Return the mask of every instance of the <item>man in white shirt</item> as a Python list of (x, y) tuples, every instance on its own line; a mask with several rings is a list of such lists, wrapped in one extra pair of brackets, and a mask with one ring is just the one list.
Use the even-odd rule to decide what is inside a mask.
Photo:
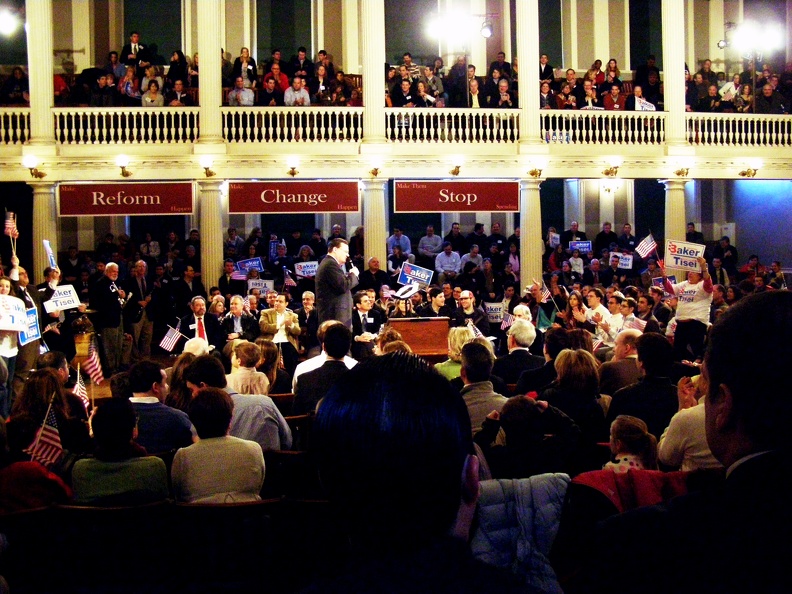
[(291, 87), (284, 92), (284, 104), (287, 106), (311, 106), (310, 96), (307, 90), (303, 86), (303, 79), (299, 76), (294, 76)]
[[(292, 391), (296, 391), (297, 381), (298, 377), (305, 373), (320, 368), (327, 360), (327, 354), (322, 347), (321, 354), (306, 360), (298, 364), (293, 374)], [(333, 320), (329, 320), (320, 324), (317, 334), (317, 338), (320, 344), (323, 345), (325, 333), (329, 327), (340, 322)], [(348, 355), (343, 358), (344, 363), (348, 369), (352, 369), (358, 362)]]
[(418, 249), (419, 257), (421, 260), (421, 265), (426, 265), (426, 262), (434, 262), (435, 258), (442, 250), (443, 241), (441, 237), (435, 234), (434, 227), (430, 224), (426, 230), (426, 235), (419, 240)]
[(254, 94), (252, 90), (244, 87), (244, 80), (241, 76), (236, 78), (235, 83), (235, 88), (229, 92), (228, 99), (229, 106), (254, 106)]
[(412, 264), (415, 260), (415, 256), (412, 254), (410, 238), (404, 235), (399, 227), (393, 227), (393, 234), (386, 240), (389, 255), (393, 255), (393, 248), (397, 246), (401, 248), (403, 254), (406, 255)]
[(454, 279), (459, 273), (461, 269), (461, 259), (458, 253), (454, 251), (451, 242), (446, 241), (442, 243), (442, 252), (437, 255), (435, 259), (435, 269), (438, 275), (438, 281), (441, 285)]
[(611, 320), (611, 315), (607, 308), (603, 305), (604, 293), (600, 288), (596, 287), (589, 291), (586, 297), (589, 309), (586, 312), (587, 321), (594, 323), (597, 327), (595, 335), (599, 341), (606, 342), (608, 338), (607, 334), (602, 327), (602, 323), (609, 324)]
[(273, 341), (280, 348), (285, 368), (292, 375), (297, 365), (297, 352), (298, 348), (297, 339), (301, 332), (297, 315), (286, 308), (288, 297), (286, 293), (279, 293), (275, 300), (274, 307), (263, 311), (260, 315), (260, 327), (262, 337)]

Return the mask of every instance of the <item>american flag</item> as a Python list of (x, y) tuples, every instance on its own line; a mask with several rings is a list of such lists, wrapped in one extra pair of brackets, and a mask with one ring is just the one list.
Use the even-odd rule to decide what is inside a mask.
[(231, 277), (232, 280), (247, 280), (247, 271), (236, 270), (232, 272)]
[(542, 283), (541, 292), (541, 303), (545, 303), (547, 302), (552, 298), (551, 293), (544, 282)]
[(19, 237), (19, 232), (16, 223), (16, 218), (15, 213), (10, 211), (6, 211), (5, 222), (4, 234), (15, 239)]
[(650, 254), (657, 249), (657, 244), (653, 237), (651, 233), (646, 237), (636, 246), (635, 251), (642, 258), (646, 258)]
[(507, 312), (503, 316), (503, 320), (501, 326), (501, 330), (506, 330), (511, 327), (515, 319), (513, 315)]
[(177, 328), (173, 328), (169, 326), (168, 329), (159, 346), (163, 349), (169, 352), (172, 352), (182, 335)]
[(243, 306), (245, 310), (249, 311), (250, 309), (250, 305), (249, 296), (247, 295), (245, 295), (243, 299)]
[(481, 337), (483, 337), (483, 334), (472, 321), (472, 319), (468, 318), (467, 323), (468, 326), (471, 330), (476, 338)]
[(89, 401), (87, 392), (86, 387), (83, 380), (78, 367), (77, 382), (73, 390), (73, 393), (80, 398), (87, 411), (89, 406)]
[(297, 285), (293, 278), (291, 276), (287, 268), (284, 265), (283, 269), (284, 277), (284, 287), (296, 287)]
[(62, 455), (63, 451), (56, 419), (55, 414), (50, 403), (45, 421), (38, 433), (34, 444), (24, 452), (29, 454), (32, 460), (36, 461), (47, 467), (52, 465), (59, 461)]
[(101, 384), (104, 378), (96, 345), (95, 339), (91, 341), (89, 352), (89, 356), (84, 365), (84, 369), (89, 375), (95, 384)]
[(635, 317), (624, 324), (624, 328), (636, 329), (643, 332), (646, 326), (647, 322), (637, 317)]
[(592, 350), (595, 351), (603, 345), (603, 341), (595, 337), (594, 339), (593, 337), (593, 345)]

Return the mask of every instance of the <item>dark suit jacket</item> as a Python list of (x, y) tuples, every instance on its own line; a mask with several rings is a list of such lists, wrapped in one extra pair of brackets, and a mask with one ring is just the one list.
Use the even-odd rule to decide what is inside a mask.
[(175, 91), (172, 91), (166, 95), (165, 102), (166, 107), (173, 101), (177, 99), (185, 106), (193, 106), (193, 101), (191, 96), (187, 93), (182, 92), (181, 97), (177, 97)]
[(529, 392), (534, 391), (538, 392), (543, 388), (547, 386), (555, 380), (557, 375), (554, 365), (554, 361), (550, 361), (545, 363), (542, 367), (536, 369), (525, 371), (521, 374), (517, 382), (516, 394), (523, 395)]
[(345, 272), (332, 256), (327, 256), (319, 264), (316, 276), (316, 305), (319, 323), (329, 320), (337, 320), (352, 328), (352, 297), (350, 290), (358, 284), (358, 277), (350, 272)]
[[(90, 307), (96, 311), (92, 320), (98, 331), (105, 328), (117, 328), (121, 323), (122, 308), (119, 299), (117, 289), (121, 287), (119, 282), (114, 283), (107, 276), (103, 276), (94, 286), (90, 295)], [(50, 298), (51, 294), (42, 299), (43, 302)]]
[[(203, 317), (205, 330), (208, 343), (218, 349), (222, 349), (226, 342), (226, 335), (224, 334), (219, 321), (214, 315), (206, 313)], [(180, 332), (188, 338), (193, 338), (197, 337), (197, 325), (195, 315), (191, 313), (181, 318)]]
[(135, 59), (127, 58), (132, 52), (131, 43), (128, 43), (123, 46), (120, 56), (120, 61), (129, 66), (135, 66), (136, 70), (136, 75), (140, 81), (145, 73), (145, 68), (139, 67), (139, 62), (142, 61), (151, 62), (151, 56), (148, 47), (142, 43), (138, 43), (138, 52)]
[(567, 248), (569, 247), (569, 242), (573, 240), (573, 237), (577, 237), (576, 241), (587, 241), (587, 237), (585, 232), (579, 231), (574, 234), (569, 230), (564, 230), (560, 235), (560, 244)]
[(144, 300), (146, 296), (151, 295), (154, 286), (151, 281), (146, 280), (146, 287), (145, 293), (141, 291), (141, 287), (138, 284), (136, 277), (130, 276), (122, 283), (122, 287), (127, 295), (127, 302), (124, 308), (124, 320), (125, 324), (137, 323), (141, 318), (144, 309), (137, 303)]
[(301, 375), (297, 379), (293, 409), (293, 414), (297, 415), (310, 413), (314, 411), (318, 402), (322, 399), (339, 378), (349, 371), (343, 361), (328, 360), (319, 368)]
[(237, 295), (244, 296), (247, 292), (247, 285), (245, 280), (228, 279), (224, 273), (218, 280), (218, 287), (223, 296), (231, 295), (232, 296)]
[(356, 359), (360, 360), (369, 357), (374, 356), (374, 342), (358, 342), (354, 340), (357, 336), (361, 336), (364, 332), (368, 332), (376, 334), (379, 330), (383, 323), (384, 317), (378, 308), (372, 308), (366, 315), (371, 321), (363, 325), (360, 314), (356, 309), (352, 314), (352, 318), (353, 340), (351, 348), (352, 356)]
[(199, 295), (206, 298), (207, 294), (203, 284), (198, 278), (194, 278), (192, 282), (192, 288), (182, 279), (178, 279), (172, 283), (172, 293), (176, 310), (176, 315), (183, 316), (190, 314), (190, 302), (192, 298)]
[(300, 344), (306, 351), (320, 345), (316, 336), (318, 329), (318, 314), (315, 308), (307, 315), (304, 308), (296, 310), (301, 331), (300, 338)]
[(639, 382), (619, 390), (615, 393), (608, 411), (607, 421), (609, 425), (618, 415), (628, 415), (640, 418), (647, 424), (649, 432), (655, 435), (658, 440), (678, 409), (677, 389), (668, 378), (643, 377)]
[[(258, 318), (246, 312), (242, 312), (241, 319), (242, 332), (240, 338), (252, 342), (259, 336), (260, 331)], [(228, 334), (234, 333), (234, 322), (232, 313), (229, 313), (219, 322), (226, 339)]]
[(524, 371), (532, 370), (541, 368), (544, 364), (544, 358), (533, 355), (528, 350), (517, 349), (504, 356), (497, 359), (494, 364), (492, 374), (499, 376), (508, 384), (516, 384)]
[(600, 379), (600, 393), (613, 396), (619, 389), (629, 386), (638, 381), (640, 377), (640, 373), (637, 367), (635, 357), (617, 361), (610, 361), (605, 363), (601, 366), (599, 371)]

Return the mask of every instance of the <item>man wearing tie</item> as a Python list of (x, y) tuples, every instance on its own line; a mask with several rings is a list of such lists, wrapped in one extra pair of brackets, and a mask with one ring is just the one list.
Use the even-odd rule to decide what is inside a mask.
[[(15, 394), (21, 394), (22, 387), (35, 363), (39, 354), (40, 340), (36, 339), (24, 345), (20, 344), (17, 356), (12, 387)], [(19, 266), (19, 258), (14, 255), (11, 259), (12, 267), (9, 273), (9, 277), (16, 296), (24, 301), (26, 310), (33, 308), (38, 310), (40, 306), (37, 292), (28, 292), (29, 277), (25, 269)]]
[(275, 343), (279, 348), (282, 355), (284, 366), (290, 375), (293, 375), (297, 365), (298, 345), (297, 340), (301, 331), (297, 314), (287, 309), (288, 294), (279, 292), (275, 300), (274, 307), (261, 312), (259, 323), (262, 337)]
[(167, 95), (167, 105), (172, 107), (187, 106), (193, 106), (193, 101), (190, 95), (184, 92), (184, 84), (182, 80), (176, 80), (174, 83), (173, 90)]
[(189, 339), (192, 338), (202, 338), (207, 341), (209, 345), (215, 349), (220, 349), (225, 345), (226, 341), (219, 321), (215, 315), (206, 315), (206, 300), (201, 296), (196, 296), (190, 301), (191, 313), (181, 319), (180, 332)]
[(351, 351), (354, 358), (358, 360), (374, 356), (374, 346), (376, 337), (383, 322), (383, 316), (378, 308), (373, 308), (373, 303), (365, 290), (355, 292), (353, 302), (355, 309), (352, 317), (353, 335), (353, 341)]
[(96, 282), (90, 295), (90, 307), (96, 311), (93, 318), (94, 327), (99, 334), (104, 350), (107, 364), (108, 376), (118, 371), (122, 358), (123, 340), (122, 309), (126, 302), (126, 292), (116, 284), (119, 272), (117, 263), (111, 262), (105, 266), (105, 275)]
[(125, 321), (128, 329), (128, 333), (132, 335), (132, 358), (134, 362), (151, 355), (151, 342), (153, 334), (153, 320), (149, 315), (148, 307), (152, 298), (151, 292), (152, 288), (146, 279), (147, 271), (147, 263), (140, 259), (135, 265), (132, 273), (123, 284), (124, 289), (129, 297), (124, 312)]
[(143, 44), (139, 43), (139, 32), (133, 31), (130, 35), (130, 42), (123, 47), (122, 52), (122, 61), (128, 66), (134, 66), (136, 69), (136, 75), (140, 81), (144, 75), (146, 68), (151, 65), (147, 46)]

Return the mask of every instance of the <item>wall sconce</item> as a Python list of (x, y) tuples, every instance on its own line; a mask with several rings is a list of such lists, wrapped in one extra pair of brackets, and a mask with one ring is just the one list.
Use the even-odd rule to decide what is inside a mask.
[(489, 39), (493, 34), (493, 26), (492, 21), (488, 20), (484, 20), (482, 24), (480, 31), (481, 36), (485, 38), (485, 39)]
[(739, 172), (739, 176), (747, 178), (754, 178), (758, 172), (758, 168), (749, 167)]
[(380, 171), (380, 168), (376, 167), (373, 167), (369, 172), (372, 176), (373, 177), (377, 177)]
[(31, 176), (35, 179), (42, 179), (48, 175), (44, 172), (37, 169), (39, 163), (37, 157), (33, 155), (26, 155), (23, 159), (23, 166), (29, 169)]
[(297, 169), (300, 160), (294, 157), (287, 160), (287, 165), (289, 169), (287, 173), (292, 177), (295, 177), (299, 172)]
[(130, 160), (127, 155), (119, 155), (116, 159), (116, 164), (121, 170), (121, 176), (126, 178), (130, 177), (133, 173), (126, 168), (129, 166)]
[(602, 171), (602, 174), (608, 177), (616, 177), (618, 174), (619, 169), (619, 165), (611, 165)]
[(543, 170), (547, 167), (548, 163), (548, 159), (541, 157), (535, 157), (529, 160), (528, 166), (530, 167), (528, 173), (532, 178), (537, 179), (541, 177)]
[(452, 175), (457, 176), (460, 174), (461, 166), (457, 164), (448, 172)]
[(215, 176), (216, 172), (211, 169), (213, 165), (213, 161), (212, 157), (208, 155), (205, 155), (200, 158), (200, 166), (204, 169), (205, 175), (208, 178)]
[(542, 169), (535, 167), (528, 171), (528, 174), (532, 177), (536, 179), (542, 176)]
[(383, 160), (379, 158), (375, 158), (371, 160), (372, 169), (369, 170), (370, 175), (376, 178), (380, 173), (383, 166)]
[(689, 168), (687, 167), (681, 167), (673, 172), (678, 177), (687, 177), (689, 172)]

